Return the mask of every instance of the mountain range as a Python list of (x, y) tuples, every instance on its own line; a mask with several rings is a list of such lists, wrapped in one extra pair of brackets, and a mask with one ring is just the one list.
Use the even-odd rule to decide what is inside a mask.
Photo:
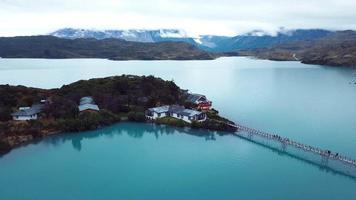
[(192, 44), (206, 51), (215, 52), (229, 52), (239, 50), (254, 49), (270, 47), (276, 45), (296, 41), (315, 40), (326, 36), (331, 33), (331, 31), (319, 29), (304, 29), (290, 30), (280, 29), (275, 35), (271, 35), (261, 30), (257, 30), (244, 34), (231, 37), (227, 36), (205, 35), (194, 37), (189, 36), (184, 30), (170, 29), (144, 30), (100, 30), (80, 29), (66, 28), (55, 31), (49, 35), (68, 39), (89, 38), (94, 38), (100, 40), (110, 38), (122, 39), (128, 41), (151, 43), (155, 43), (164, 41), (185, 42)]
[(94, 38), (99, 40), (112, 38), (126, 40), (126, 41), (137, 42), (152, 43), (169, 41), (180, 42), (188, 42), (186, 43), (196, 44), (193, 38), (189, 37), (184, 30), (172, 29), (143, 30), (138, 29), (124, 30), (97, 30), (83, 29), (63, 28), (65, 29), (60, 29), (56, 31), (49, 34), (56, 37), (69, 39), (90, 38)]
[(356, 32), (351, 30), (347, 31), (332, 31), (320, 29), (306, 29), (288, 30), (282, 29), (274, 34), (269, 34), (258, 30), (232, 37), (227, 36), (205, 35), (195, 37), (191, 37), (182, 30), (169, 29), (147, 30), (109, 30), (103, 31), (97, 30), (75, 29), (68, 28), (56, 31), (48, 35), (42, 36), (8, 37), (4, 37), (0, 38), (0, 57), (9, 58), (106, 58), (116, 60), (191, 60), (212, 59), (222, 56), (252, 56), (263, 59), (278, 60), (297, 60), (304, 63), (337, 66), (347, 66), (356, 67)]

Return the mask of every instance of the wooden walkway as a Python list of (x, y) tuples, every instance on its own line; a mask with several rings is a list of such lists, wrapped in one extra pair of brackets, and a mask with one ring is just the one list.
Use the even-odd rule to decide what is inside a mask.
[(273, 134), (261, 131), (241, 125), (229, 124), (227, 125), (237, 128), (237, 130), (236, 134), (239, 135), (238, 131), (243, 131), (247, 133), (252, 137), (252, 136), (256, 136), (264, 138), (268, 140), (273, 140), (273, 141), (281, 143), (282, 146), (291, 146), (304, 151), (319, 155), (324, 159), (330, 159), (341, 162), (343, 164), (354, 167), (356, 168), (356, 160), (347, 157), (336, 153), (334, 153), (329, 150), (324, 150), (320, 148), (304, 144), (291, 140), (292, 139), (282, 137), (276, 134)]

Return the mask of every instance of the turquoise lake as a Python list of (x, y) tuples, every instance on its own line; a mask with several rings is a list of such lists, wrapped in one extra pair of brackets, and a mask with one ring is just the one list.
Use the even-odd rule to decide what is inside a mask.
[[(335, 199), (339, 200), (356, 198), (356, 180), (324, 170), (317, 166), (233, 136), (220, 136), (216, 133), (199, 130), (182, 129), (148, 124), (122, 123), (99, 130), (75, 134), (67, 134), (50, 137), (16, 149), (0, 158), (0, 199), (9, 200), (71, 200), (84, 199), (89, 200), (110, 199), (185, 199), (189, 200), (204, 199), (269, 199), (273, 200), (284, 199)], [(274, 132), (297, 141), (338, 152), (356, 158), (356, 83), (356, 69), (307, 65), (296, 62), (280, 62), (241, 58), (222, 58), (211, 61), (112, 61), (100, 59), (76, 59), (58, 60), (36, 59), (0, 59), (0, 84), (22, 85), (45, 88), (54, 88), (79, 80), (125, 74), (144, 75), (153, 75), (168, 80), (173, 80), (182, 88), (188, 89), (193, 92), (206, 94), (223, 116), (242, 124), (262, 130)]]

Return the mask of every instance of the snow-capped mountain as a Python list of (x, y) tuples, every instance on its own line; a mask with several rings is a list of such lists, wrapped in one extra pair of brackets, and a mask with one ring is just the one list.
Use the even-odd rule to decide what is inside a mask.
[(61, 29), (49, 34), (61, 38), (73, 39), (82, 38), (89, 38), (102, 39), (111, 38), (122, 39), (127, 41), (144, 42), (150, 42), (173, 41), (182, 41), (192, 43), (194, 43), (193, 39), (188, 36), (184, 30), (172, 29), (143, 30), (138, 29), (124, 30), (98, 30), (82, 29), (64, 28), (66, 29)]
[(203, 50), (217, 52), (226, 52), (238, 50), (253, 49), (270, 47), (279, 44), (298, 41), (313, 40), (319, 39), (328, 35), (330, 31), (319, 29), (302, 29), (290, 30), (282, 28), (277, 31), (278, 32), (271, 33), (261, 30), (256, 30), (243, 34), (232, 37), (225, 36), (205, 35), (194, 37), (189, 36), (184, 30), (174, 29), (168, 29), (146, 30), (139, 29), (123, 30), (98, 30), (82, 29), (64, 28), (56, 31), (50, 34), (50, 35), (62, 38), (72, 39), (83, 38), (93, 38), (101, 40), (101, 39), (112, 38), (120, 39), (128, 41), (152, 43), (165, 41), (186, 42), (195, 45)]

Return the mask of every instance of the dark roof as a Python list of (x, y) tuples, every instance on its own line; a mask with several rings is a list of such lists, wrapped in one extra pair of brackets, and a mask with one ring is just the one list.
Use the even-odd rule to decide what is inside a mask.
[(83, 97), (80, 99), (80, 103), (78, 107), (78, 108), (80, 112), (86, 110), (94, 110), (99, 111), (99, 109), (98, 105), (96, 105), (94, 100), (93, 97), (89, 96), (85, 96), (87, 97)]
[(80, 100), (80, 105), (89, 104), (95, 104), (95, 103), (92, 97), (90, 96), (86, 96), (88, 97), (82, 97)]
[(185, 109), (183, 106), (176, 105), (172, 105), (170, 106), (169, 107), (169, 111), (172, 113), (176, 113), (180, 112)]
[(189, 94), (187, 98), (188, 101), (193, 103), (200, 99), (201, 98), (206, 96), (199, 94)]
[(190, 117), (202, 114), (202, 112), (194, 110), (188, 109), (182, 109), (184, 110), (180, 110), (180, 111), (176, 113), (184, 116), (186, 116)]
[(29, 109), (21, 110), (17, 112), (10, 114), (13, 116), (29, 116), (34, 115), (40, 113), (43, 109), (43, 105), (39, 104), (34, 104), (36, 105), (31, 106)]
[(81, 112), (87, 110), (93, 110), (98, 111), (100, 110), (98, 106), (95, 104), (83, 104), (79, 106), (78, 107), (79, 111)]
[(169, 111), (170, 107), (171, 106), (161, 106), (159, 107), (149, 108), (148, 110), (152, 112), (161, 113), (165, 113)]

